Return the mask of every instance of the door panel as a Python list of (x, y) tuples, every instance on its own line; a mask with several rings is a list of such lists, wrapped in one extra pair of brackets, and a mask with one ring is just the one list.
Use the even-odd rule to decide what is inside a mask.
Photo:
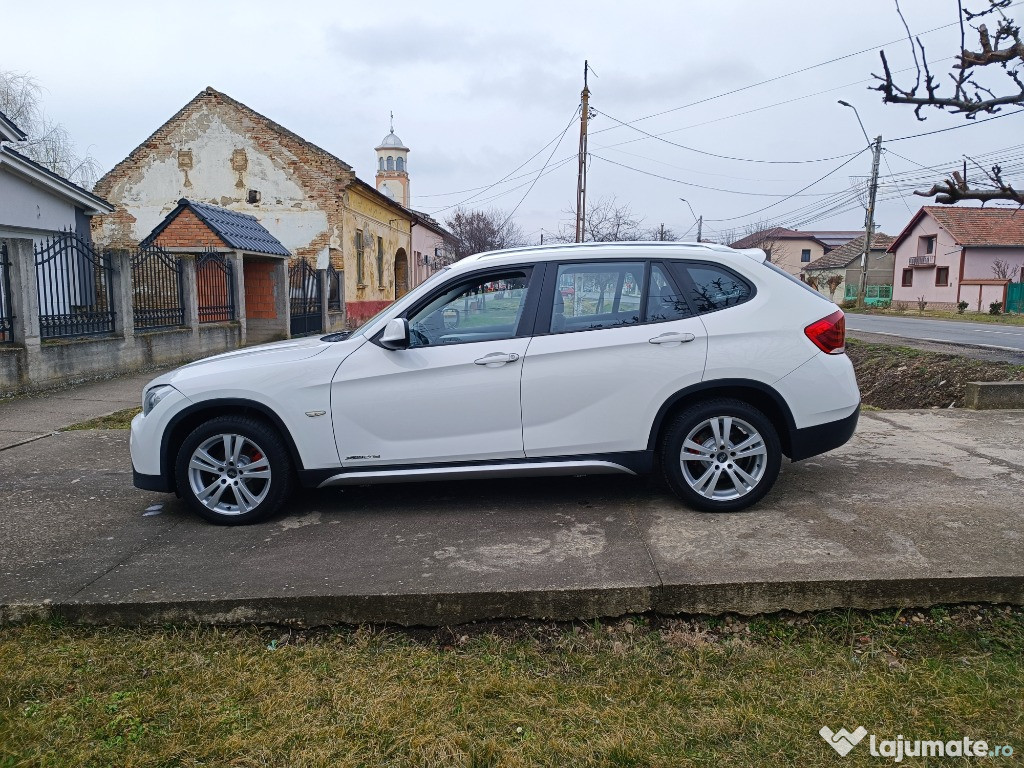
[[(332, 387), (332, 412), (339, 451), (344, 467), (524, 457), (519, 397), (522, 362), (530, 339), (516, 338), (495, 341), (395, 350), (389, 350), (367, 342), (340, 366)], [(510, 361), (477, 363), (488, 356), (491, 361), (504, 356)]]
[[(523, 366), (522, 395), (524, 447), (528, 458), (645, 450), (655, 415), (665, 400), (679, 390), (701, 381), (707, 356), (707, 336), (701, 319), (690, 316), (690, 307), (669, 280), (663, 266), (656, 264), (635, 271), (630, 265), (603, 264), (595, 265), (559, 265), (556, 286), (548, 300), (553, 302), (550, 324), (531, 343)], [(604, 289), (604, 295), (614, 297), (612, 319), (605, 319), (606, 307), (593, 297)], [(645, 275), (646, 288), (641, 302), (638, 290), (631, 287), (640, 275)], [(589, 299), (589, 305), (570, 307), (566, 294), (579, 306), (581, 289)], [(594, 330), (563, 331), (592, 321)], [(618, 269), (619, 279), (604, 276)]]

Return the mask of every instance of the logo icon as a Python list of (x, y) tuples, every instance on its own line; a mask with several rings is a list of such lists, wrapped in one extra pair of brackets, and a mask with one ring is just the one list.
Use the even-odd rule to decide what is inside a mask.
[(837, 732), (833, 732), (828, 726), (823, 726), (818, 732), (827, 743), (841, 756), (846, 756), (867, 734), (867, 730), (863, 727), (857, 727), (852, 733), (841, 727)]

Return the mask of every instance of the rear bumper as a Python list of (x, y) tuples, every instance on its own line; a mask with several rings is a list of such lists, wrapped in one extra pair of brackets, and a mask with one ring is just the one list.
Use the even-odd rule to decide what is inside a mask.
[(150, 475), (140, 473), (133, 468), (133, 483), (135, 487), (144, 490), (160, 492), (172, 492), (174, 489), (172, 483), (165, 477), (161, 475)]
[(855, 431), (859, 416), (859, 406), (848, 416), (839, 420), (800, 429), (792, 430), (790, 441), (790, 457), (792, 461), (797, 461), (827, 452), (843, 445), (851, 438)]

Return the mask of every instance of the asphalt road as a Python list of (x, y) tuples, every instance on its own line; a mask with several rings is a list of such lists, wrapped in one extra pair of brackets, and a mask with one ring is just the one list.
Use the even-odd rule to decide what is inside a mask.
[(1024, 326), (962, 322), (922, 318), (851, 314), (846, 314), (846, 330), (894, 336), (950, 344), (964, 344), (1020, 352), (1024, 352)]

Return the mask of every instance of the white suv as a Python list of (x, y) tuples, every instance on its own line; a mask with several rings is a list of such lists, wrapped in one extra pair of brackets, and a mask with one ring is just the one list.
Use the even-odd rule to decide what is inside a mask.
[(295, 481), (307, 487), (484, 477), (659, 472), (686, 505), (704, 511), (737, 511), (757, 502), (773, 487), (784, 455), (795, 461), (838, 447), (852, 437), (858, 417), (859, 395), (851, 362), (844, 353), (845, 317), (834, 304), (769, 263), (761, 250), (739, 251), (713, 244), (609, 243), (526, 248), (473, 255), (440, 272), (354, 331), (243, 349), (187, 365), (152, 381), (143, 392), (143, 412), (132, 421), (131, 450), (136, 487), (180, 494), (197, 513), (213, 523), (240, 524), (262, 520), (283, 507)]

